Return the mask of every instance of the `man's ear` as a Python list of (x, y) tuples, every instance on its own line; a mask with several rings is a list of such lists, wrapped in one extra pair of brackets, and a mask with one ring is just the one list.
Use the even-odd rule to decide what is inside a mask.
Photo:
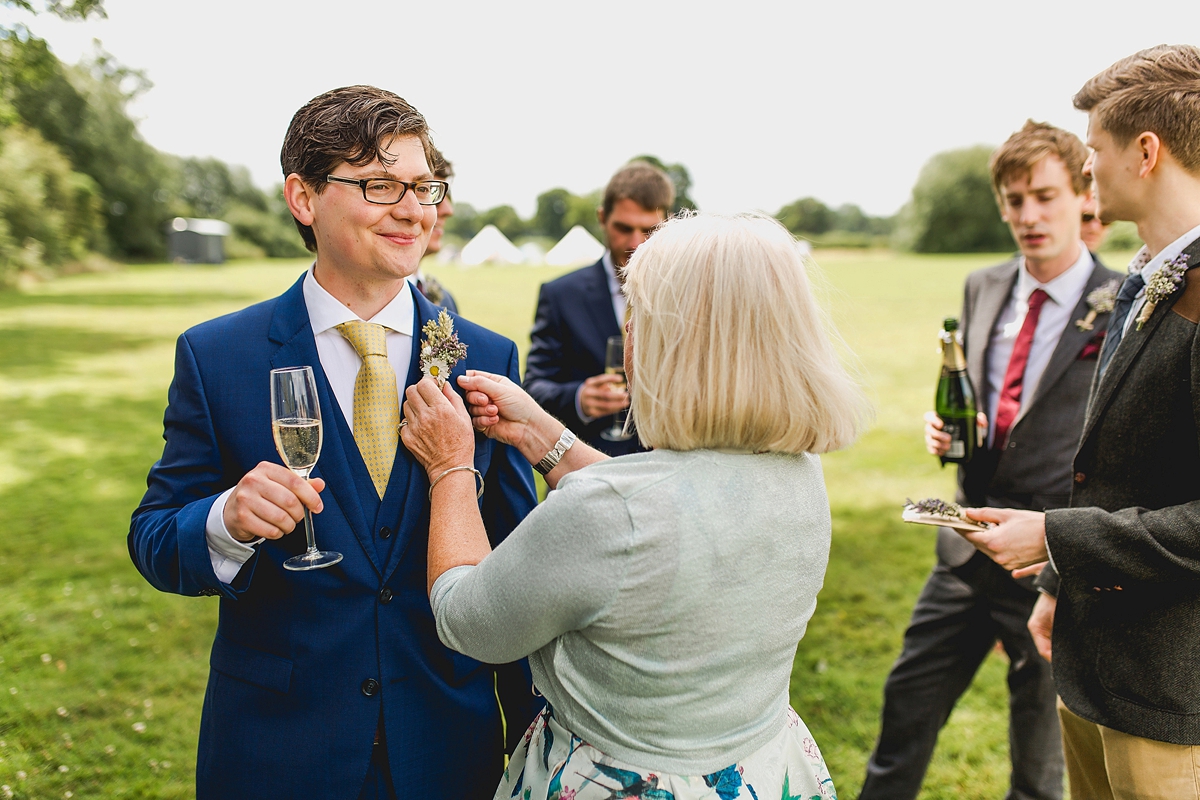
[(1140, 150), (1140, 161), (1138, 177), (1147, 177), (1153, 170), (1158, 162), (1163, 150), (1161, 141), (1158, 135), (1151, 131), (1143, 131), (1135, 141), (1135, 146)]
[(307, 226), (311, 226), (315, 217), (313, 209), (313, 202), (315, 193), (297, 173), (287, 175), (283, 190), (284, 198), (292, 215), (300, 222)]
[(606, 215), (602, 206), (596, 209), (597, 218), (601, 226), (604, 226), (606, 222)]

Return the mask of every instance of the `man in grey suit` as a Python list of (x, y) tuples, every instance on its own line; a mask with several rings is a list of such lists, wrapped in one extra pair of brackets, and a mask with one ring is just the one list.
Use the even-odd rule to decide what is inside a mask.
[[(1105, 327), (1104, 314), (1088, 320), (1089, 295), (1107, 284), (1113, 292), (1118, 276), (1103, 267), (1080, 241), (1081, 215), (1091, 191), (1081, 172), (1087, 150), (1075, 135), (1031, 120), (992, 155), (991, 170), (996, 198), (1021, 252), (1016, 258), (968, 276), (961, 321), (969, 374), (987, 411), (987, 442), (959, 472), (958, 502), (1017, 508), (1055, 508), (1067, 505), (1071, 488), (1070, 460), (1082, 429), (1087, 393)], [(1011, 787), (1008, 798), (1056, 800), (1062, 796), (1063, 765), (1050, 666), (1038, 654), (1025, 624), (1036, 598), (1031, 579), (1016, 581), (951, 529), (938, 529), (937, 563), (916, 605), (900, 656), (886, 681), (881, 735), (869, 762), (861, 798), (916, 798), (939, 732), (992, 646), (999, 640), (1009, 656)], [(926, 444), (933, 455), (944, 455), (950, 442), (940, 419), (932, 412), (926, 415)]]
[(1088, 143), (1093, 151), (1084, 169), (1095, 179), (1101, 221), (1132, 220), (1145, 244), (1132, 263), (1116, 301), (1073, 468), (1071, 508), (1042, 512), (979, 509), (971, 515), (1002, 524), (968, 538), (1005, 568), (1030, 575), (1040, 562), (1053, 559), (1037, 581), (1043, 591), (1029, 623), (1041, 650), (1049, 658), (1052, 623), (1054, 668), (1072, 796), (1092, 798), (1200, 798), (1200, 274), (1191, 269), (1200, 264), (1200, 47), (1157, 46), (1121, 60), (1086, 83), (1073, 102), (1089, 115)]

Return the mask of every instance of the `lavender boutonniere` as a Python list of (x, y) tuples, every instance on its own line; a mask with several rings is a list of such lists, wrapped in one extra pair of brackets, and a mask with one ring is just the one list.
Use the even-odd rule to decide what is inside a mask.
[(1147, 283), (1145, 289), (1146, 301), (1136, 320), (1137, 329), (1140, 330), (1153, 313), (1158, 303), (1165, 299), (1175, 292), (1182, 283), (1189, 258), (1188, 254), (1181, 254), (1163, 266)]
[(436, 320), (430, 320), (422, 328), (423, 336), (420, 353), (420, 364), (423, 374), (433, 378), (437, 381), (439, 388), (444, 385), (455, 365), (466, 357), (467, 346), (459, 340), (453, 326), (453, 322), (446, 310), (441, 310)]
[(1089, 331), (1094, 329), (1094, 321), (1099, 314), (1109, 313), (1113, 310), (1119, 287), (1119, 280), (1113, 279), (1102, 285), (1088, 294), (1086, 300), (1089, 309), (1085, 318), (1074, 322), (1080, 331)]

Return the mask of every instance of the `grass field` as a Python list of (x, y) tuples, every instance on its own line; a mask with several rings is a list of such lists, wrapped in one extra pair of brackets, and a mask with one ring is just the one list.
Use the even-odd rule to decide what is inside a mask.
[[(146, 470), (161, 452), (161, 422), (176, 336), (188, 326), (282, 292), (304, 268), (301, 261), (205, 267), (134, 267), (115, 273), (64, 278), (21, 293), (0, 294), (0, 626), (0, 798), (184, 798), (192, 796), (196, 736), (217, 606), (216, 600), (163, 595), (149, 588), (129, 562), (125, 541), (129, 516), (143, 492)], [(882, 682), (899, 646), (912, 604), (933, 561), (933, 531), (898, 523), (899, 506), (906, 496), (951, 495), (953, 477), (922, 452), (919, 418), (930, 403), (938, 366), (934, 337), (942, 316), (957, 313), (963, 276), (996, 257), (908, 257), (885, 253), (821, 253), (821, 290), (875, 400), (876, 423), (856, 447), (824, 458), (834, 517), (833, 556), (817, 611), (797, 654), (791, 700), (819, 739), (842, 798), (854, 798), (877, 730)], [(1002, 656), (992, 656), (949, 722), (926, 783), (927, 798), (994, 798), (1007, 790), (1006, 697)], [(456, 296), (466, 316), (516, 340), (524, 353), (538, 285), (562, 271), (526, 267), (461, 269), (442, 267), (433, 271)]]

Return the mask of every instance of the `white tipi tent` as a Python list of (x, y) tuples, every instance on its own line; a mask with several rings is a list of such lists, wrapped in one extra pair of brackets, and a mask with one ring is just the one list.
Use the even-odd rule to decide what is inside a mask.
[(575, 225), (564, 236), (545, 256), (545, 264), (552, 266), (567, 266), (571, 265), (593, 263), (601, 258), (605, 250), (604, 246), (591, 235), (586, 229), (579, 225)]
[(461, 263), (468, 266), (474, 266), (486, 263), (517, 264), (524, 262), (524, 256), (498, 228), (489, 224), (479, 231), (463, 248), (460, 255)]

